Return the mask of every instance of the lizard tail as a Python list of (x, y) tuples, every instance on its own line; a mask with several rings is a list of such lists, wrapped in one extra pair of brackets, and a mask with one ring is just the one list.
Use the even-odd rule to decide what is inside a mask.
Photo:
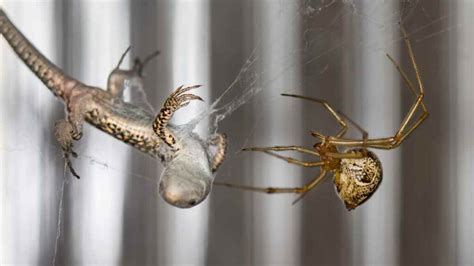
[(80, 84), (80, 82), (64, 74), (57, 66), (52, 63), (37, 50), (16, 27), (10, 20), (0, 7), (0, 32), (16, 53), (30, 69), (54, 94), (56, 96), (66, 100), (73, 88)]

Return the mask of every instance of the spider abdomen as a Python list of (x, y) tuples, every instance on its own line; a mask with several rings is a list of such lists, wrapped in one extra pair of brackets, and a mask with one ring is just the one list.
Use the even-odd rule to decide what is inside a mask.
[(362, 204), (364, 202), (377, 190), (382, 180), (382, 166), (375, 154), (369, 151), (352, 150), (356, 152), (361, 152), (365, 154), (365, 156), (361, 158), (347, 158), (341, 159), (340, 167), (336, 172), (334, 178), (334, 183), (339, 197), (344, 202), (347, 209), (351, 210)]

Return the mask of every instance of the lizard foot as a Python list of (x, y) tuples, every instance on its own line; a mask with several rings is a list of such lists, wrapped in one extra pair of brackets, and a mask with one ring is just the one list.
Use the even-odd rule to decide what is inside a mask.
[(200, 97), (196, 95), (189, 93), (184, 93), (193, 89), (201, 87), (203, 85), (195, 85), (187, 86), (181, 85), (183, 86), (178, 87), (168, 98), (165, 103), (164, 108), (169, 108), (175, 111), (187, 105), (188, 105), (191, 100), (198, 100), (202, 101), (204, 100)]
[(143, 71), (145, 67), (149, 62), (160, 54), (160, 51), (158, 50), (154, 52), (146, 57), (142, 60), (138, 57), (135, 58), (134, 63), (133, 70), (141, 77), (145, 76)]
[(65, 120), (61, 120), (57, 122), (56, 121), (55, 126), (55, 136), (62, 148), (66, 165), (72, 175), (79, 179), (80, 177), (74, 169), (71, 160), (71, 156), (77, 159), (77, 153), (72, 150), (75, 133), (74, 129), (71, 123)]

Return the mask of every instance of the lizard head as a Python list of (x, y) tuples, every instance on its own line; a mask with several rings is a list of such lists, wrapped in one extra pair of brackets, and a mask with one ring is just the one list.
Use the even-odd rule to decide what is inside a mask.
[(204, 200), (209, 193), (212, 181), (212, 174), (204, 169), (199, 169), (193, 161), (189, 161), (185, 162), (180, 160), (178, 161), (172, 161), (163, 171), (160, 179), (158, 191), (162, 198), (168, 203), (174, 206), (182, 208), (189, 208), (198, 204)]
[(206, 145), (203, 145), (198, 136), (189, 135), (185, 138), (181, 138), (180, 144), (180, 149), (170, 161), (166, 163), (165, 167), (161, 175), (158, 187), (158, 191), (160, 195), (167, 203), (180, 208), (190, 208), (202, 202), (208, 196), (213, 180), (213, 175)]

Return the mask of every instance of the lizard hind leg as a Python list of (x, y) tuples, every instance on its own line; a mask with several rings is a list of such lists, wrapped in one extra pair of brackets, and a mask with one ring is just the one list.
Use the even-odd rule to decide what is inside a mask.
[(143, 70), (152, 59), (159, 55), (160, 51), (156, 51), (148, 56), (142, 60), (139, 57), (135, 58), (133, 67), (130, 69), (121, 69), (120, 66), (128, 52), (130, 51), (131, 47), (128, 47), (126, 51), (122, 55), (117, 65), (111, 72), (108, 77), (107, 84), (107, 90), (113, 97), (118, 98), (123, 98), (123, 94), (126, 89), (130, 89), (136, 91), (144, 91), (143, 76)]
[(80, 177), (73, 168), (71, 160), (71, 156), (76, 158), (78, 154), (73, 151), (73, 142), (81, 137), (75, 133), (74, 126), (69, 121), (65, 120), (60, 120), (55, 123), (54, 129), (56, 140), (58, 141), (62, 149), (67, 169), (68, 168), (72, 175), (79, 179)]
[[(126, 50), (121, 56), (117, 65), (111, 72), (108, 77), (107, 84), (107, 91), (113, 96), (117, 98), (123, 98), (123, 93), (126, 88), (132, 79), (139, 78), (135, 71), (131, 70), (124, 70), (119, 68), (128, 52), (130, 51), (131, 47), (129, 46)], [(141, 79), (140, 81), (139, 83), (141, 83)]]

